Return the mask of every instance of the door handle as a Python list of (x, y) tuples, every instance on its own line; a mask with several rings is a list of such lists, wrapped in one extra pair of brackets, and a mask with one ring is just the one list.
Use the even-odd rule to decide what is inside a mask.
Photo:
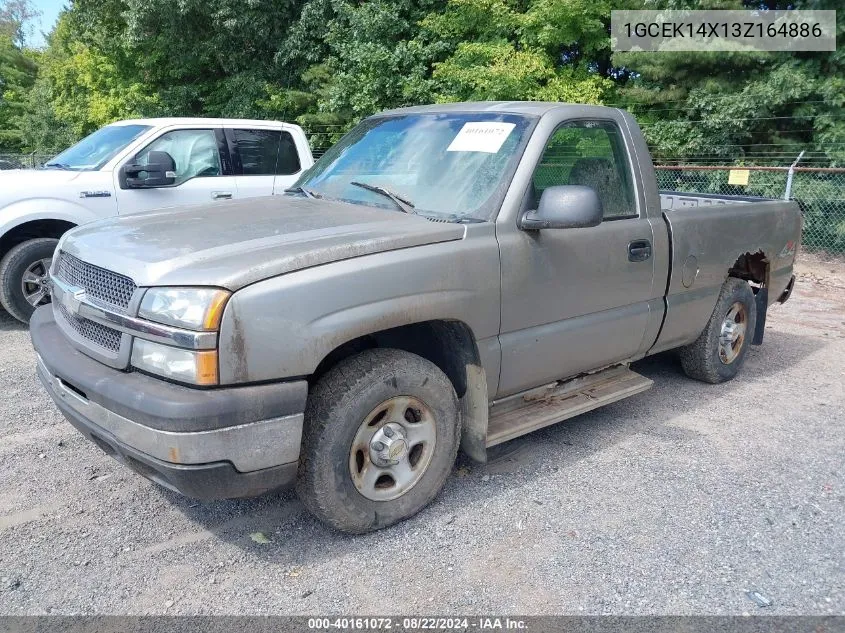
[(648, 260), (651, 256), (652, 252), (651, 244), (649, 240), (644, 239), (640, 240), (635, 240), (629, 243), (628, 248), (628, 260), (632, 262), (640, 262)]
[(210, 194), (213, 200), (227, 200), (232, 199), (233, 195), (232, 192), (224, 191), (214, 191)]

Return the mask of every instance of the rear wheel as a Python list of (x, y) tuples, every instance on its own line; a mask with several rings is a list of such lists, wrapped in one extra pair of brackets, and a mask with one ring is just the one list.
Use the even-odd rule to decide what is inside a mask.
[(37, 238), (18, 244), (10, 250), (0, 262), (0, 301), (7, 312), (20, 321), (27, 323), (36, 307), (50, 302), (49, 270), (58, 240), (53, 238)]
[(748, 347), (752, 339), (756, 325), (756, 305), (754, 295), (748, 283), (737, 278), (729, 278), (722, 287), (716, 306), (705, 329), (694, 343), (680, 349), (680, 355), (682, 366), (686, 374), (695, 379), (715, 384), (734, 378), (744, 362)]
[(386, 527), (411, 516), (427, 505), (439, 492), (449, 475), (457, 453), (460, 435), (460, 418), (458, 400), (451, 382), (435, 364), (414, 354), (394, 349), (372, 349), (342, 361), (323, 376), (312, 389), (307, 408), (297, 491), (304, 505), (317, 517), (340, 531), (361, 533)]

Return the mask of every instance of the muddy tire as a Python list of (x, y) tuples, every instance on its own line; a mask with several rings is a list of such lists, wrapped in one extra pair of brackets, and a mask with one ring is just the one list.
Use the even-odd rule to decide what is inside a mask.
[(22, 322), (27, 323), (37, 307), (50, 301), (49, 288), (43, 285), (42, 280), (46, 277), (58, 240), (51, 238), (37, 238), (18, 244), (9, 251), (0, 262), (0, 303), (10, 315)]
[(753, 337), (756, 324), (756, 305), (754, 295), (748, 283), (737, 278), (729, 278), (722, 287), (714, 310), (704, 330), (695, 342), (680, 349), (680, 357), (683, 369), (690, 378), (713, 384), (724, 382), (734, 378), (743, 364), (749, 346)]
[(448, 478), (455, 460), (460, 438), (460, 408), (453, 386), (445, 374), (433, 363), (412, 353), (393, 349), (372, 349), (343, 360), (321, 377), (310, 393), (306, 410), (297, 488), (298, 497), (315, 516), (340, 531), (351, 533), (364, 533), (391, 525), (414, 515), (435, 498)]

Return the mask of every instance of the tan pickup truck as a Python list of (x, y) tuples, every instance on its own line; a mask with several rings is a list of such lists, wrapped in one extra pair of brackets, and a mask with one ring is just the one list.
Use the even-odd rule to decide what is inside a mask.
[(196, 498), (249, 496), (296, 483), (301, 499), (313, 513), (339, 530), (362, 532), (390, 525), (419, 511), (435, 497), (450, 474), (458, 449), (483, 462), (488, 447), (650, 388), (652, 381), (629, 369), (630, 362), (664, 350), (679, 348), (684, 370), (695, 379), (717, 384), (737, 375), (750, 345), (762, 342), (767, 309), (790, 295), (801, 226), (800, 210), (793, 202), (658, 192), (649, 151), (634, 118), (619, 109), (550, 103), (489, 103), (416, 107), (388, 112), (364, 120), (308, 170), (285, 195), (180, 208), (93, 223), (67, 232), (57, 247), (51, 271), (54, 304), (37, 309), (30, 324), (40, 378), (69, 421), (104, 450), (152, 480)]

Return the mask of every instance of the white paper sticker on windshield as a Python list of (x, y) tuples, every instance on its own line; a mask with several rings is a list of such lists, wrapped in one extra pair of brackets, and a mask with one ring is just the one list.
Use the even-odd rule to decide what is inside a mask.
[(495, 122), (470, 122), (465, 124), (447, 148), (448, 152), (476, 152), (497, 153), (515, 126), (515, 123)]

